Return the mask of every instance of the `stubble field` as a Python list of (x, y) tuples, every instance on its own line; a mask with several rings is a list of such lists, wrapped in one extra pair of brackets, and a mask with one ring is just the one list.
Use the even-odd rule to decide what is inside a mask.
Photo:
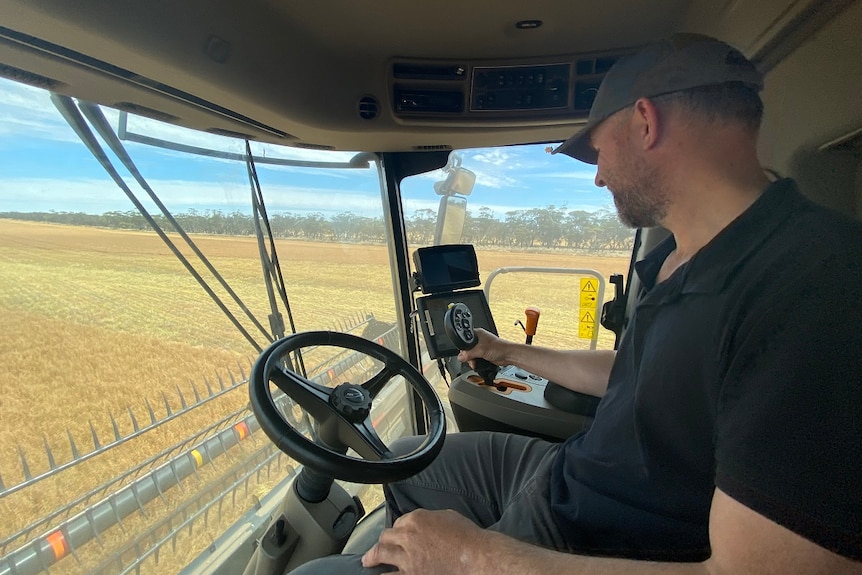
[[(7, 488), (25, 480), (18, 449), (25, 454), (33, 476), (48, 469), (45, 442), (58, 462), (71, 459), (68, 435), (74, 437), (81, 452), (86, 452), (92, 426), (103, 442), (114, 437), (110, 416), (114, 414), (123, 436), (131, 432), (129, 409), (139, 421), (148, 421), (147, 400), (164, 417), (163, 394), (174, 409), (180, 409), (177, 388), (187, 398), (193, 397), (192, 384), (201, 390), (204, 376), (211, 382), (247, 373), (256, 353), (154, 234), (0, 220), (0, 468), (0, 477)], [(289, 241), (277, 244), (297, 329), (337, 329), (347, 320), (371, 312), (379, 321), (394, 322), (395, 315), (386, 247)], [(238, 389), (146, 434), (146, 441), (131, 441), (87, 462), (0, 499), (0, 539), (161, 450), (247, 403), (247, 393)], [(495, 280), (491, 294), (492, 309), (501, 336), (515, 340), (524, 336), (514, 324), (528, 304), (543, 309), (536, 343), (561, 347), (585, 347), (588, 342), (577, 339), (577, 277), (504, 275)], [(194, 239), (266, 328), (269, 310), (254, 239), (204, 236)], [(590, 267), (604, 276), (625, 272), (629, 258), (588, 256), (564, 253), (522, 253), (478, 251), (483, 280), (494, 269), (505, 266)], [(93, 544), (79, 554), (79, 559), (62, 572), (85, 572), (100, 560), (101, 548)], [(153, 572), (172, 572), (212, 541), (208, 539), (171, 563), (162, 562)], [(240, 318), (260, 345), (267, 341), (247, 319)], [(599, 345), (610, 347), (613, 336), (602, 332)], [(258, 432), (247, 450), (267, 440)], [(145, 526), (154, 520), (143, 516), (132, 519)], [(264, 482), (250, 498), (268, 487)], [(104, 537), (123, 537), (121, 531)]]

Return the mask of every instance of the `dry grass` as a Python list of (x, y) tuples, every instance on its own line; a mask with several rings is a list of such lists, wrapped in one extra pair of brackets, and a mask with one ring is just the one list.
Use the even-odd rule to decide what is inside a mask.
[[(109, 414), (119, 416), (130, 406), (140, 422), (148, 420), (144, 400), (159, 406), (163, 392), (177, 409), (176, 388), (192, 398), (191, 385), (231, 370), (239, 376), (239, 364), (246, 370), (256, 353), (154, 234), (81, 228), (0, 220), (0, 312), (3, 318), (0, 346), (0, 471), (6, 487), (23, 481), (16, 448), (21, 445), (35, 474), (49, 468), (42, 444), (47, 439), (59, 463), (70, 459), (66, 430), (76, 438), (80, 451), (85, 452), (90, 419), (103, 442), (112, 437)], [(334, 328), (339, 320), (370, 310), (378, 320), (392, 322), (395, 317), (388, 258), (384, 247), (282, 241), (279, 253), (298, 329)], [(244, 390), (229, 394), (144, 436), (18, 493), (0, 499), (0, 539), (33, 520), (248, 402)], [(543, 311), (536, 343), (568, 347), (585, 345), (570, 335), (577, 331), (572, 306), (577, 304), (577, 277), (544, 277), (541, 290), (511, 274), (494, 281), (493, 310), (501, 335), (515, 340), (524, 336), (512, 325), (527, 305), (538, 305)], [(267, 325), (268, 308), (255, 241), (248, 238), (200, 237), (195, 240), (248, 306)], [(593, 268), (605, 275), (624, 272), (628, 258), (604, 258), (551, 253), (528, 254), (488, 251), (479, 253), (483, 280), (496, 267), (526, 265)], [(211, 542), (198, 536), (194, 547), (172, 563), (161, 562), (156, 572), (173, 571)], [(64, 572), (83, 572), (101, 557), (100, 548), (94, 544), (81, 552), (82, 565), (71, 564)], [(130, 531), (153, 522), (139, 517), (126, 526)], [(118, 417), (123, 434), (131, 431), (127, 417)], [(106, 539), (123, 537), (120, 532), (106, 534)], [(261, 345), (267, 343), (259, 333), (252, 332)], [(215, 529), (223, 529), (232, 516)], [(253, 441), (265, 441), (261, 433)]]

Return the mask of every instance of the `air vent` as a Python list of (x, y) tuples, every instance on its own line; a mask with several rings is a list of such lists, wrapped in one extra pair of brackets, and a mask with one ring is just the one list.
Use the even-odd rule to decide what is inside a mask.
[(296, 142), (291, 145), (301, 148), (313, 150), (335, 150), (334, 146), (318, 144), (310, 143)]
[(0, 76), (16, 82), (51, 91), (56, 91), (67, 85), (62, 82), (30, 72), (6, 65), (0, 64)]
[(415, 146), (412, 148), (416, 151), (449, 151), (453, 149), (450, 145), (441, 144), (439, 145), (425, 145)]
[(168, 123), (176, 123), (179, 121), (179, 117), (131, 102), (119, 102), (112, 105), (115, 108), (128, 113)]
[(361, 118), (367, 120), (371, 120), (377, 117), (379, 113), (379, 105), (377, 99), (371, 96), (365, 96), (358, 101), (358, 113)]
[(254, 136), (243, 133), (225, 129), (219, 128), (208, 128), (204, 131), (213, 134), (232, 138), (236, 138), (246, 140), (253, 140), (257, 139)]

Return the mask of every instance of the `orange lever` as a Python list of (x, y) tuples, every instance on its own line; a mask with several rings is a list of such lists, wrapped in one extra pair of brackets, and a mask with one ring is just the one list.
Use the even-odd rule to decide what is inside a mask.
[(531, 343), (534, 335), (536, 334), (538, 321), (540, 314), (540, 310), (536, 307), (531, 306), (525, 309), (525, 314), (527, 317), (525, 331), (527, 335), (527, 344)]

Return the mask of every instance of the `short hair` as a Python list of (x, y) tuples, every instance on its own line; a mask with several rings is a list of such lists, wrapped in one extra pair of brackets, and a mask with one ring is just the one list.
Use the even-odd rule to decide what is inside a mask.
[(759, 130), (763, 113), (763, 104), (757, 89), (751, 85), (738, 82), (728, 82), (722, 84), (703, 86), (670, 93), (650, 98), (659, 110), (668, 111), (672, 109), (698, 115), (711, 122), (725, 120), (738, 122), (755, 132)]

